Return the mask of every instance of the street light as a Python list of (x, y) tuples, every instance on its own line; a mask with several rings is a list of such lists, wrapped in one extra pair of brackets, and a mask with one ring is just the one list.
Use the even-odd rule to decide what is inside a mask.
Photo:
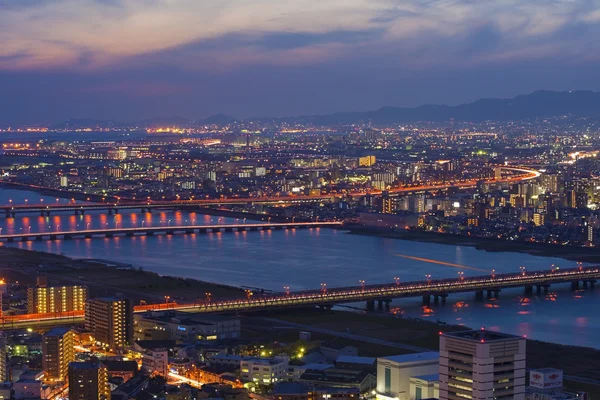
[(56, 230), (58, 233), (60, 226), (58, 223), (56, 226)]
[(284, 286), (284, 290), (286, 295), (289, 296), (290, 292), (290, 287), (288, 286)]
[(394, 277), (394, 280), (397, 286), (401, 285), (400, 284), (400, 278), (398, 277)]
[(425, 276), (428, 284), (432, 283), (431, 282), (431, 274), (426, 274)]
[(459, 278), (462, 281), (464, 281), (464, 272), (462, 271), (460, 271), (458, 272)]
[(208, 302), (212, 301), (211, 300), (212, 294), (209, 292), (205, 292), (206, 300)]
[(495, 279), (495, 269), (492, 269), (491, 272), (492, 279)]
[(359, 280), (360, 286), (361, 284), (362, 291), (364, 291), (365, 287), (365, 281), (363, 280)]
[(88, 222), (86, 225), (86, 230), (89, 230), (90, 223)]
[(326, 293), (327, 287), (326, 289), (327, 285), (326, 283), (321, 283), (321, 291), (324, 295)]
[(522, 276), (525, 276), (526, 272), (526, 267), (522, 266), (520, 266), (520, 268)]
[(165, 300), (165, 303), (168, 303), (170, 298), (170, 296), (166, 295), (164, 296)]

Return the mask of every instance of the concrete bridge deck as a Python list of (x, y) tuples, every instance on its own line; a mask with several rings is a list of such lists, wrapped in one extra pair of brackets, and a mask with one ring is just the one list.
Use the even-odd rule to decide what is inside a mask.
[(119, 228), (47, 232), (10, 234), (0, 235), (0, 241), (12, 242), (19, 241), (32, 241), (65, 240), (92, 238), (101, 238), (121, 236), (146, 236), (202, 233), (215, 232), (251, 231), (262, 230), (285, 229), (313, 228), (326, 227), (339, 227), (344, 224), (341, 222), (333, 222), (323, 221), (321, 222), (300, 222), (278, 223), (255, 223), (233, 224), (201, 225), (148, 227)]

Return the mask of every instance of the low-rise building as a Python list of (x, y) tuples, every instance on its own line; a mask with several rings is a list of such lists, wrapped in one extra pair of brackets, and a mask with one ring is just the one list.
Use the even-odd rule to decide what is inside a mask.
[(240, 318), (229, 316), (167, 312), (149, 312), (134, 315), (134, 336), (135, 340), (182, 340), (186, 341), (209, 340), (216, 340), (236, 338), (240, 338)]
[(439, 369), (439, 353), (435, 352), (419, 353), (377, 358), (377, 398), (383, 400), (411, 400), (411, 377), (415, 377), (427, 375), (437, 374)]
[(289, 360), (285, 357), (276, 357), (274, 358), (252, 358), (242, 359), (240, 362), (240, 377), (245, 381), (263, 385), (270, 385), (281, 381), (287, 379), (289, 367)]
[(439, 396), (439, 374), (432, 374), (428, 375), (425, 375), (413, 377), (410, 378), (410, 399), (437, 399)]
[(352, 400), (359, 399), (360, 393), (358, 388), (326, 387), (315, 387), (314, 385), (310, 385), (297, 382), (281, 382), (275, 386), (271, 398), (274, 400), (318, 400), (322, 399), (333, 400)]
[(318, 370), (307, 370), (297, 381), (319, 387), (357, 388), (360, 393), (370, 393), (376, 386), (377, 381), (374, 375), (365, 371), (349, 370), (343, 370), (335, 368), (328, 368), (330, 369)]

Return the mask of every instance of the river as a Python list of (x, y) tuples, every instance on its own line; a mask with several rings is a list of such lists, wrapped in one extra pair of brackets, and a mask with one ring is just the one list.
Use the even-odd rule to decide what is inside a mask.
[[(424, 280), (427, 273), (432, 279), (456, 277), (461, 270), (467, 276), (519, 271), (521, 265), (530, 271), (550, 268), (553, 264), (560, 267), (574, 267), (575, 263), (561, 259), (514, 253), (490, 253), (462, 246), (407, 241), (385, 238), (353, 235), (343, 231), (321, 228), (295, 230), (199, 234), (194, 235), (96, 239), (15, 243), (10, 244), (22, 248), (59, 253), (74, 257), (100, 258), (129, 263), (161, 274), (187, 277), (239, 286), (243, 285), (281, 291), (287, 285), (293, 290), (319, 288), (322, 282), (329, 287), (355, 285), (362, 279), (368, 284), (391, 282), (398, 276), (402, 281)], [(469, 326), (475, 328), (484, 327), (547, 341), (600, 348), (600, 337), (594, 333), (600, 328), (600, 321), (594, 317), (599, 303), (598, 294), (592, 290), (572, 292), (569, 285), (555, 285), (549, 294), (525, 298), (521, 289), (503, 290), (497, 300), (474, 301), (474, 293), (450, 295), (447, 304), (422, 307), (419, 299), (399, 299), (392, 302), (393, 312), (406, 316)], [(34, 232), (109, 227), (146, 226), (173, 226), (191, 223), (232, 223), (240, 220), (189, 213), (167, 211), (143, 214), (127, 211), (114, 216), (98, 212), (80, 216), (61, 214), (44, 217), (37, 215), (18, 216), (14, 219), (0, 218), (0, 229), (5, 233), (28, 231)], [(16, 204), (41, 200), (39, 195), (22, 191), (0, 190), (0, 204), (7, 204), (9, 198)], [(44, 197), (45, 202), (57, 200)]]

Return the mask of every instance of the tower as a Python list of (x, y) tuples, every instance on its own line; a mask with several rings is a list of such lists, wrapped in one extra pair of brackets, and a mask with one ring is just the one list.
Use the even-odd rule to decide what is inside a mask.
[(108, 383), (108, 375), (107, 368), (102, 365), (98, 362), (74, 362), (69, 364), (68, 374), (69, 390), (69, 400), (110, 400), (111, 396), (110, 387)]
[(466, 398), (477, 400), (497, 399), (502, 400), (525, 400), (525, 357), (526, 338), (483, 330), (476, 331), (463, 331), (447, 333), (440, 336), (439, 393), (439, 400), (458, 400)]
[(46, 381), (66, 381), (68, 376), (68, 371), (69, 363), (75, 361), (75, 333), (68, 328), (54, 328), (44, 335), (42, 341), (42, 363), (45, 374)]
[(132, 342), (133, 334), (133, 317), (131, 300), (119, 297), (111, 297), (109, 298), (101, 298), (91, 299), (86, 302), (85, 313), (85, 328), (90, 331), (94, 337), (96, 342), (107, 348), (114, 350), (122, 350)]

